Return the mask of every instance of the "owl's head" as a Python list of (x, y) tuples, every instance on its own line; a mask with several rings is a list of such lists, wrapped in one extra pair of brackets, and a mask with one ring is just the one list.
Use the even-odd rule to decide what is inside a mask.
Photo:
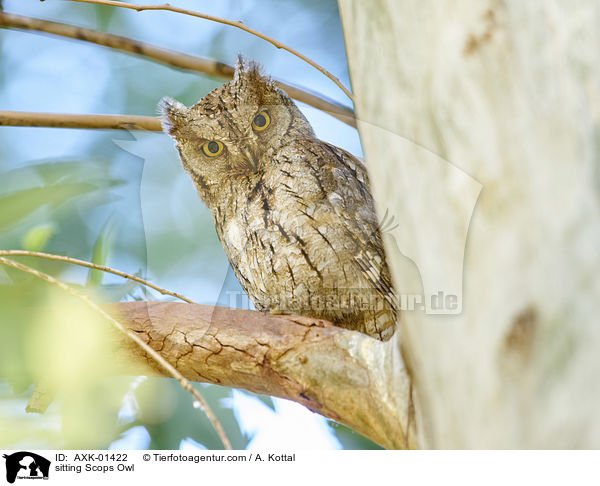
[(294, 138), (312, 138), (314, 134), (308, 122), (287, 94), (275, 85), (270, 78), (261, 74), (259, 65), (252, 61), (248, 62), (240, 56), (236, 65), (234, 79), (211, 92), (190, 108), (170, 98), (163, 98), (161, 105), (163, 130), (174, 139), (184, 166), (191, 175), (202, 194), (203, 189), (208, 190), (234, 178), (260, 172), (270, 161), (277, 150)]

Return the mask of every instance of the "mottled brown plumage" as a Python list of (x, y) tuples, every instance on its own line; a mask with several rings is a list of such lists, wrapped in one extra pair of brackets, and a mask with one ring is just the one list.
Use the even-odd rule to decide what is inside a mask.
[(189, 109), (176, 101), (165, 98), (161, 104), (164, 130), (173, 137), (185, 168), (191, 176), (202, 199), (211, 210), (218, 235), (237, 277), (257, 309), (296, 314), (326, 319), (340, 326), (360, 331), (384, 341), (393, 335), (397, 311), (366, 170), (362, 163), (348, 152), (317, 139), (309, 123), (290, 98), (267, 77), (261, 74), (257, 65), (239, 58), (234, 80), (211, 92)]

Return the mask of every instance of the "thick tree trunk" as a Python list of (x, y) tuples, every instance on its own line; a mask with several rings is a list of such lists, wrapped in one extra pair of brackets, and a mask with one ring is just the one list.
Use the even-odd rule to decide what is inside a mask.
[[(396, 219), (386, 232), (386, 245), (397, 289), (403, 294), (422, 294), (427, 312), (403, 310), (399, 338), (414, 380), (420, 445), (438, 448), (600, 448), (600, 328), (598, 321), (600, 258), (599, 164), (600, 134), (600, 8), (598, 2), (468, 0), (456, 3), (445, 0), (369, 1), (339, 0), (361, 135), (379, 212)], [(446, 309), (439, 308), (441, 294)]]

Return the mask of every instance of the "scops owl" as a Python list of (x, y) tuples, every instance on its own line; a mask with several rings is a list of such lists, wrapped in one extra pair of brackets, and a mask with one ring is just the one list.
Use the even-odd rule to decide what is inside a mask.
[(366, 169), (362, 162), (348, 152), (318, 139), (309, 123), (288, 95), (262, 74), (259, 66), (240, 57), (237, 62), (234, 79), (211, 92), (190, 108), (166, 97), (161, 103), (163, 129), (175, 140), (184, 168), (192, 178), (201, 198), (211, 211), (218, 236), (239, 281), (258, 310), (293, 314), (325, 319), (339, 326), (360, 331), (381, 340), (388, 340), (394, 332), (397, 309)]

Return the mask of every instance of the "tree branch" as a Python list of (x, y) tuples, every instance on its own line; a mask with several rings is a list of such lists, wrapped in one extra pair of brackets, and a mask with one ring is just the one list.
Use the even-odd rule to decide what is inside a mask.
[[(172, 50), (162, 48), (126, 37), (116, 35), (76, 26), (8, 13), (0, 12), (0, 27), (38, 31), (92, 43), (144, 57), (175, 68), (192, 71), (199, 72), (222, 79), (232, 79), (234, 70), (231, 66), (211, 59), (194, 56)], [(353, 110), (335, 101), (308, 91), (276, 80), (276, 84), (293, 98), (325, 112), (345, 123), (356, 128), (356, 122)]]
[(109, 115), (99, 114), (95, 115), (85, 114), (41, 113), (14, 111), (0, 111), (0, 126), (18, 126), (41, 127), (71, 128), (82, 129), (115, 129), (161, 131), (162, 129), (160, 119), (156, 117), (128, 115)]
[[(107, 310), (117, 316), (121, 322), (159, 353), (189, 380), (223, 385), (289, 399), (304, 405), (313, 411), (344, 424), (387, 448), (415, 448), (414, 422), (410, 418), (410, 383), (394, 343), (381, 342), (359, 333), (343, 329), (321, 320), (291, 316), (272, 316), (257, 312), (193, 304), (154, 302), (129, 302), (107, 305)], [(130, 363), (133, 359), (140, 364), (140, 373), (148, 373), (148, 366), (158, 375), (165, 376), (165, 372), (140, 349), (122, 336), (115, 336), (117, 343), (117, 360)]]
[(147, 10), (156, 10), (169, 11), (212, 21), (235, 27), (245, 31), (270, 43), (279, 49), (283, 49), (308, 63), (334, 82), (351, 100), (353, 99), (350, 91), (342, 84), (340, 80), (324, 68), (309, 58), (298, 51), (280, 42), (275, 39), (247, 26), (240, 21), (235, 21), (169, 5), (167, 3), (159, 5), (143, 5), (131, 4), (119, 1), (107, 0), (68, 0), (70, 1), (100, 5), (105, 5), (131, 9), (139, 12)]

